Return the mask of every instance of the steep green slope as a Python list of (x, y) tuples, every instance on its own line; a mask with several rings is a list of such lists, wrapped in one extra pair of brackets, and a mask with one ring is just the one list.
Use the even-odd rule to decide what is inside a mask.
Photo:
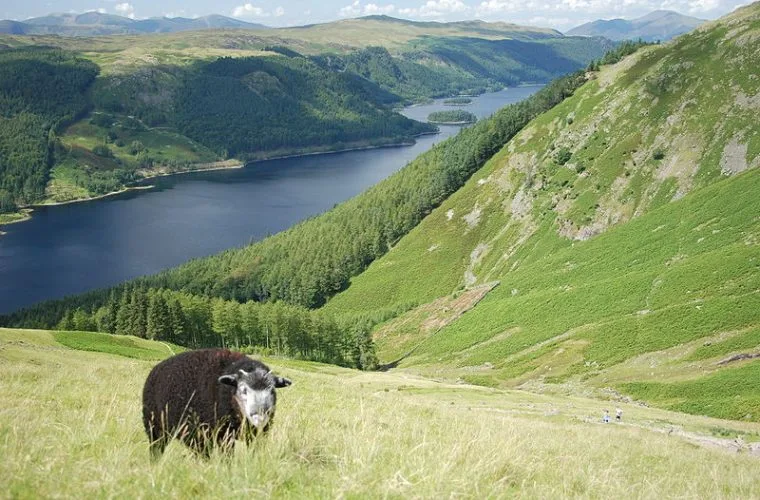
[[(760, 4), (755, 4), (663, 47), (648, 48), (602, 71), (563, 103), (533, 121), (465, 185), (325, 307), (331, 313), (388, 315), (417, 303), (422, 305), (383, 325), (376, 333), (381, 360), (419, 371), (491, 385), (539, 384), (609, 386), (671, 408), (734, 418), (760, 419), (760, 392), (751, 355), (760, 346), (755, 330), (760, 322), (760, 172), (760, 131), (756, 121), (760, 83), (752, 69), (760, 66)], [(476, 292), (469, 305), (454, 307), (461, 297), (494, 280), (501, 283), (484, 297)], [(747, 358), (719, 365), (724, 357), (745, 352)], [(727, 341), (725, 349), (704, 350)]]
[[(565, 102), (533, 121), (462, 188), (394, 247), (393, 251), (354, 280), (349, 290), (333, 299), (328, 307), (336, 311), (361, 312), (408, 303), (423, 303), (451, 292), (456, 288), (499, 279), (526, 262), (531, 262), (553, 250), (593, 236), (728, 175), (760, 164), (760, 139), (756, 119), (760, 83), (750, 70), (760, 64), (756, 49), (758, 5), (753, 5), (714, 25), (681, 38), (667, 46), (647, 48), (611, 67), (606, 67)], [(410, 275), (418, 277), (409, 284)]]

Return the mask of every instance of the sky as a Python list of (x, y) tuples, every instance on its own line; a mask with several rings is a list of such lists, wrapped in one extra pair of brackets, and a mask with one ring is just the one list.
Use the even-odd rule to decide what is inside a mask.
[(406, 19), (429, 21), (453, 21), (471, 19), (512, 22), (519, 24), (554, 28), (563, 31), (592, 20), (618, 18), (632, 19), (658, 9), (674, 10), (684, 14), (707, 19), (715, 19), (749, 2), (745, 0), (316, 0), (217, 0), (210, 2), (203, 0), (54, 0), (0, 0), (0, 18), (19, 20), (45, 15), (50, 13), (99, 11), (138, 19), (158, 16), (177, 17), (195, 17), (211, 14), (220, 14), (251, 22), (280, 27), (325, 22), (374, 14), (383, 14)]

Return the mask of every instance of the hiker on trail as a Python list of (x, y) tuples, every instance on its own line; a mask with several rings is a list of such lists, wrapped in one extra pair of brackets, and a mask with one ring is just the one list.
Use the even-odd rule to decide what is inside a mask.
[(622, 421), (622, 413), (623, 413), (622, 409), (618, 407), (617, 409), (616, 407), (616, 419), (618, 422)]
[(605, 409), (604, 411), (603, 422), (605, 423), (609, 423), (610, 421), (610, 417), (609, 410)]

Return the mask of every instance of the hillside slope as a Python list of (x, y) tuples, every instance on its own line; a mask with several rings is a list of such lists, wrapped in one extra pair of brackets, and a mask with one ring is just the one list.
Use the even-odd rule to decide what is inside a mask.
[[(370, 314), (422, 305), (376, 331), (380, 357), (421, 371), (490, 384), (585, 381), (596, 387), (614, 383), (619, 389), (677, 408), (760, 420), (760, 391), (745, 391), (729, 381), (712, 396), (748, 398), (719, 408), (674, 396), (669, 387), (632, 383), (655, 380), (672, 381), (677, 369), (628, 372), (617, 365), (643, 355), (707, 337), (710, 343), (732, 338), (724, 347), (693, 354), (705, 362), (693, 365), (682, 383), (718, 386), (704, 375), (723, 368), (717, 357), (758, 347), (760, 252), (759, 242), (760, 134), (756, 119), (760, 82), (752, 70), (760, 65), (760, 4), (754, 4), (664, 46), (645, 49), (602, 71), (563, 103), (533, 121), (463, 187), (325, 306), (333, 313)], [(459, 291), (495, 281), (501, 284), (460, 317), (448, 314)], [(733, 371), (734, 362), (716, 375), (737, 382), (760, 365), (750, 363)]]
[[(248, 446), (239, 441), (232, 457), (213, 456), (207, 460), (198, 459), (174, 442), (159, 461), (151, 462), (140, 416), (142, 383), (153, 365), (171, 352), (166, 344), (131, 338), (87, 333), (0, 329), (0, 456), (0, 487), (12, 497), (83, 496), (136, 497), (151, 496), (207, 498), (261, 496), (269, 498), (330, 498), (342, 496), (368, 498), (391, 496), (434, 498), (454, 494), (467, 498), (518, 496), (536, 497), (603, 496), (755, 498), (760, 495), (755, 473), (760, 452), (760, 425), (698, 417), (622, 403), (623, 422), (604, 425), (600, 421), (603, 406), (599, 401), (440, 383), (399, 374), (366, 373), (325, 365), (274, 358), (265, 361), (277, 372), (293, 380), (293, 386), (278, 391), (276, 422), (269, 433)], [(81, 338), (88, 353), (71, 343)], [(32, 405), (29, 392), (32, 385), (36, 388)]]

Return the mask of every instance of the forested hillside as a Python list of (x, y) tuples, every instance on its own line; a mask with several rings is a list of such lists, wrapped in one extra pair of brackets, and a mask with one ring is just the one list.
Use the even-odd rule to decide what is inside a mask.
[(87, 112), (90, 104), (86, 93), (94, 81), (99, 69), (95, 64), (60, 50), (40, 47), (0, 51), (0, 148), (0, 212), (14, 211), (17, 205), (34, 202), (43, 196), (48, 177), (49, 169), (53, 163), (56, 136), (66, 124), (73, 122)]
[(266, 57), (230, 58), (226, 57), (185, 73), (172, 105), (176, 116), (169, 120), (179, 131), (224, 156), (246, 157), (264, 151), (293, 151), (311, 146), (331, 145), (340, 150), (341, 145), (397, 143), (419, 134), (432, 132), (434, 128), (411, 120), (383, 106), (399, 102), (399, 97), (387, 94), (369, 82), (363, 81), (351, 73), (328, 71), (301, 57)]
[(313, 57), (318, 63), (340, 71), (349, 71), (376, 83), (386, 90), (410, 99), (425, 97), (440, 97), (455, 94), (479, 94), (487, 90), (492, 90), (527, 82), (546, 82), (584, 66), (590, 61), (600, 57), (614, 46), (610, 41), (596, 38), (566, 38), (548, 37), (544, 39), (526, 41), (510, 39), (494, 40), (471, 38), (438, 38), (426, 37), (411, 41), (395, 56), (385, 47), (370, 47), (352, 52), (344, 56), (334, 55)]

